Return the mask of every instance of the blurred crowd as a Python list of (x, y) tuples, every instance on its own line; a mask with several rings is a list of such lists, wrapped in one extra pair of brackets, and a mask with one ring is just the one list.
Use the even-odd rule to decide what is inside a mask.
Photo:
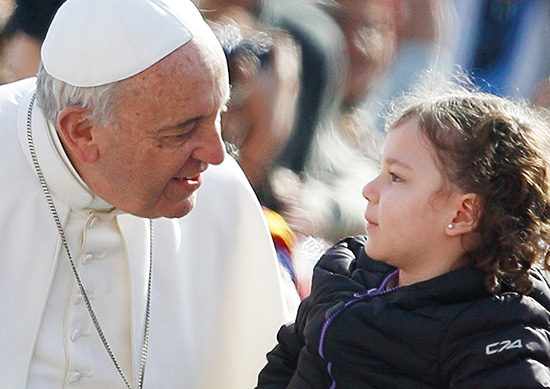
[[(360, 188), (377, 174), (380, 147), (384, 139), (384, 112), (391, 99), (413, 86), (429, 71), (452, 72), (459, 68), (472, 74), (481, 89), (509, 97), (526, 99), (541, 107), (550, 107), (550, 3), (546, 0), (194, 0), (217, 35), (227, 56), (232, 90), (231, 99), (222, 118), (222, 135), (230, 152), (241, 165), (264, 208), (285, 275), (302, 298), (308, 294), (311, 268), (323, 250), (343, 237), (364, 233), (364, 213), (366, 202)], [(35, 75), (39, 61), (39, 48), (55, 10), (63, 1), (19, 1), (1, 0), (0, 5), (1, 36), (0, 75), (2, 84)]]

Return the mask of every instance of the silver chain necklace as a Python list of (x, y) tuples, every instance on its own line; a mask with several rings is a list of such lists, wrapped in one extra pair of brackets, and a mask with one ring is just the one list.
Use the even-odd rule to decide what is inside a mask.
[[(128, 389), (132, 389), (116, 358), (91, 305), (90, 300), (86, 292), (71, 255), (63, 229), (56, 209), (54, 203), (38, 161), (34, 145), (31, 127), (33, 106), (36, 98), (36, 92), (30, 100), (29, 107), (27, 114), (27, 138), (31, 156), (34, 166), (37, 175), (51, 212), (54, 219), (73, 272), (87, 309), (94, 325), (101, 340), (114, 365)], [(150, 316), (153, 254), (153, 221), (149, 219), (150, 237), (149, 268), (147, 296), (145, 318), (145, 325), (143, 337), (143, 343), (141, 351), (141, 358), (137, 386), (137, 388), (142, 389), (143, 385), (148, 348)]]

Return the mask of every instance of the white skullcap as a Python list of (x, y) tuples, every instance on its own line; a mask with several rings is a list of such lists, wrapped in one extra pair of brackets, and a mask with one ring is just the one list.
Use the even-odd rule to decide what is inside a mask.
[(205, 22), (195, 5), (189, 0), (68, 0), (60, 7), (51, 24), (41, 50), (41, 58), (45, 69), (51, 76), (74, 86), (83, 87), (99, 86), (131, 77), (148, 68), (178, 48), (191, 40), (197, 28), (204, 28)]

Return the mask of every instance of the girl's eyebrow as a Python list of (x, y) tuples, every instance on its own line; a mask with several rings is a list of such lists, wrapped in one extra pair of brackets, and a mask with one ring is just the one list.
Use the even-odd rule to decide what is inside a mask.
[(403, 168), (410, 170), (412, 170), (412, 167), (406, 163), (396, 158), (392, 157), (385, 157), (384, 160), (385, 164), (386, 164), (389, 166), (397, 165)]

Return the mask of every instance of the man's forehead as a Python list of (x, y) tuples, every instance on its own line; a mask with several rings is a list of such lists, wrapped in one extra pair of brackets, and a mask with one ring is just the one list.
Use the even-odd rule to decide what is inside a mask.
[(229, 85), (226, 64), (222, 54), (222, 59), (211, 56), (204, 56), (198, 48), (202, 43), (194, 40), (188, 44), (179, 48), (157, 63), (137, 75), (120, 82), (117, 97), (117, 112), (123, 117), (132, 116), (135, 111), (143, 118), (153, 118), (158, 129), (174, 127), (195, 117), (208, 116), (224, 108), (229, 97)]

